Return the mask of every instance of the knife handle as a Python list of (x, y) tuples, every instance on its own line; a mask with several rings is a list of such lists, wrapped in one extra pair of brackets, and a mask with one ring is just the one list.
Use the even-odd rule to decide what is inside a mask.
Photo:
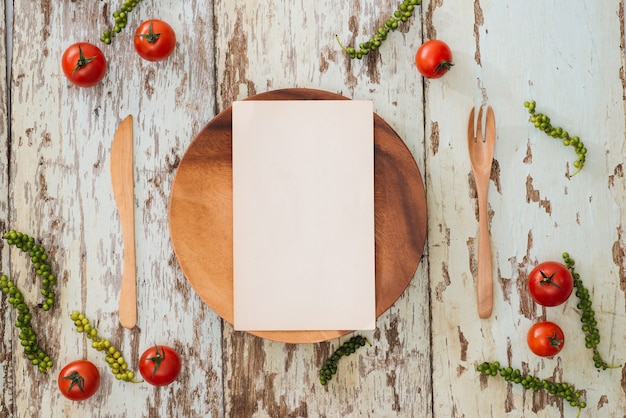
[(135, 226), (134, 213), (134, 201), (133, 156), (134, 152), (133, 141), (132, 116), (128, 115), (121, 123), (115, 135), (111, 151), (111, 173), (114, 197), (117, 204), (123, 239), (123, 269), (118, 312), (120, 323), (123, 327), (130, 329), (136, 325), (137, 317), (136, 284)]
[[(132, 219), (121, 219), (123, 236), (124, 250), (124, 255), (123, 257), (124, 263), (119, 302), (119, 312), (118, 312), (120, 323), (124, 328), (131, 329), (136, 325), (137, 319), (136, 282), (136, 261), (134, 231), (134, 223)], [(135, 211), (130, 211), (133, 216)]]

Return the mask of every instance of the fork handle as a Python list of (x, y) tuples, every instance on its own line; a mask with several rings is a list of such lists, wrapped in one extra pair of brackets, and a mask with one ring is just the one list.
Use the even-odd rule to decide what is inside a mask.
[(482, 187), (482, 190), (477, 190), (478, 197), (479, 217), (478, 246), (477, 298), (477, 306), (479, 317), (484, 319), (491, 317), (493, 306), (493, 291), (492, 262), (488, 214), (488, 210), (487, 189)]

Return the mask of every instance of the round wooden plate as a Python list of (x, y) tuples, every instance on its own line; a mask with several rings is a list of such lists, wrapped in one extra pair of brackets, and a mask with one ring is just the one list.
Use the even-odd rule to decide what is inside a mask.
[[(192, 287), (206, 304), (226, 321), (233, 323), (232, 178), (232, 108), (228, 107), (207, 124), (193, 140), (183, 156), (175, 176), (170, 197), (169, 224), (172, 245), (181, 268)], [(387, 310), (402, 294), (412, 279), (420, 262), (425, 244), (427, 223), (427, 206), (422, 178), (415, 161), (403, 141), (383, 119), (374, 113), (375, 173), (375, 259), (376, 313), (377, 317)], [(334, 330), (330, 331), (276, 331), (250, 332), (260, 337), (287, 343), (312, 343), (337, 338), (354, 330)], [(247, 100), (338, 100), (347, 98), (330, 92), (308, 89), (282, 89), (252, 96)]]

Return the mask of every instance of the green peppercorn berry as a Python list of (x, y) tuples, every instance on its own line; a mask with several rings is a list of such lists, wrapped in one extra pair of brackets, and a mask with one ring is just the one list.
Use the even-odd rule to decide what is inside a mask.
[(53, 364), (50, 358), (39, 345), (37, 336), (30, 323), (31, 317), (29, 308), (23, 301), (23, 297), (20, 291), (6, 275), (0, 276), (0, 289), (4, 294), (11, 295), (8, 299), (9, 304), (15, 307), (19, 314), (14, 324), (20, 331), (18, 338), (26, 356), (33, 366), (36, 366), (40, 372), (46, 373), (52, 368)]
[(586, 407), (586, 403), (581, 400), (582, 392), (578, 390), (572, 385), (565, 382), (557, 383), (528, 374), (524, 374), (518, 369), (514, 369), (509, 366), (505, 368), (500, 367), (500, 362), (484, 362), (477, 365), (476, 370), (480, 373), (486, 376), (494, 376), (499, 375), (509, 382), (519, 384), (525, 389), (531, 389), (535, 392), (543, 390), (555, 396), (562, 398), (572, 406), (578, 408), (580, 414), (580, 410)]
[(10, 246), (14, 246), (19, 249), (30, 257), (35, 272), (41, 279), (42, 288), (40, 292), (45, 300), (37, 305), (45, 311), (49, 310), (54, 304), (54, 293), (51, 288), (56, 284), (56, 278), (51, 272), (51, 267), (48, 256), (44, 247), (36, 244), (34, 238), (26, 234), (13, 230), (4, 233), (3, 237)]
[(578, 136), (571, 137), (567, 131), (560, 127), (553, 127), (550, 122), (550, 118), (543, 114), (535, 112), (536, 106), (536, 101), (525, 101), (523, 106), (527, 108), (530, 115), (529, 120), (537, 129), (541, 130), (553, 138), (562, 140), (563, 146), (573, 146), (579, 159), (573, 162), (573, 166), (577, 170), (572, 174), (568, 176), (571, 177), (578, 173), (583, 168), (586, 158), (586, 149)]
[(577, 307), (580, 311), (581, 316), (580, 320), (582, 324), (581, 328), (585, 336), (585, 347), (593, 351), (592, 358), (594, 362), (594, 366), (598, 369), (605, 370), (609, 368), (618, 368), (622, 365), (610, 365), (604, 361), (599, 353), (598, 348), (601, 339), (596, 319), (588, 289), (585, 288), (579, 274), (575, 270), (575, 262), (570, 256), (568, 252), (563, 252), (562, 257), (565, 265), (570, 271), (574, 279), (575, 294), (579, 299)]
[(135, 0), (131, 1), (127, 0), (119, 7), (119, 9), (112, 13), (112, 16), (114, 24), (113, 28), (104, 30), (100, 38), (101, 41), (105, 44), (110, 45), (112, 41), (116, 34), (121, 32), (127, 25), (128, 21), (128, 13), (132, 11), (137, 5), (142, 0)]
[(91, 346), (98, 351), (105, 352), (105, 360), (109, 366), (112, 373), (116, 379), (134, 383), (139, 383), (134, 380), (134, 372), (127, 370), (127, 364), (120, 351), (107, 339), (98, 336), (98, 332), (96, 328), (91, 325), (89, 319), (83, 314), (76, 310), (71, 312), (70, 317), (78, 332), (85, 332), (87, 338), (92, 340)]
[(404, 0), (387, 20), (383, 26), (379, 27), (375, 35), (370, 38), (368, 42), (361, 43), (358, 50), (352, 47), (344, 47), (336, 35), (336, 39), (342, 50), (352, 59), (361, 59), (369, 53), (378, 49), (386, 38), (389, 31), (394, 31), (399, 27), (400, 23), (406, 23), (412, 16), (416, 6), (421, 5), (421, 0)]
[(337, 362), (341, 357), (349, 355), (356, 352), (356, 349), (365, 345), (366, 343), (371, 346), (371, 344), (365, 337), (358, 335), (352, 337), (335, 350), (331, 356), (327, 359), (319, 370), (319, 380), (322, 385), (326, 385), (327, 383), (337, 371)]

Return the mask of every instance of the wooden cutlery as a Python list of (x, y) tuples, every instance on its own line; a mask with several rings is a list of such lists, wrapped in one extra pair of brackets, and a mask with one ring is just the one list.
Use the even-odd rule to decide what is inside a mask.
[(134, 190), (133, 167), (133, 118), (130, 114), (120, 124), (115, 134), (111, 149), (110, 164), (113, 191), (119, 214), (123, 237), (124, 262), (119, 304), (119, 319), (122, 326), (129, 329), (135, 326), (137, 318), (136, 285), (136, 266), (134, 220)]
[(478, 247), (477, 296), (477, 305), (479, 318), (490, 318), (493, 308), (493, 291), (492, 264), (488, 212), (488, 192), (496, 135), (494, 111), (491, 106), (487, 106), (486, 112), (484, 134), (483, 133), (483, 108), (481, 105), (475, 120), (475, 108), (471, 109), (468, 122), (468, 149), (476, 186), (479, 216)]

